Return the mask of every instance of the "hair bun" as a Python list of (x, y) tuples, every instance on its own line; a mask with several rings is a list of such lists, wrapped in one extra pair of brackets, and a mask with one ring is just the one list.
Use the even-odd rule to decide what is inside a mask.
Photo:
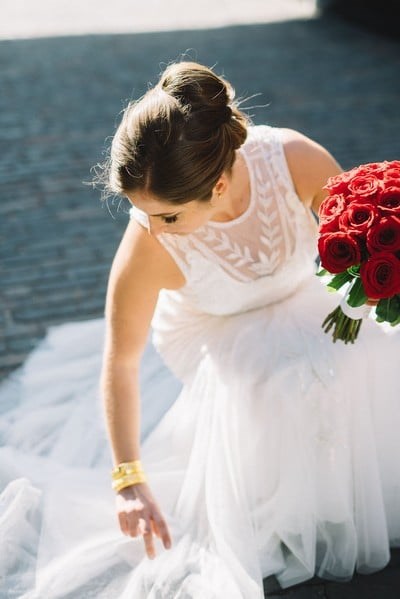
[(224, 111), (224, 117), (223, 124), (230, 122), (231, 118), (232, 118), (233, 114), (232, 108), (228, 105), (226, 105)]
[(213, 188), (223, 172), (229, 172), (236, 158), (235, 152), (245, 141), (247, 134), (247, 118), (238, 108), (234, 101), (235, 93), (231, 84), (207, 67), (194, 62), (182, 62), (169, 65), (154, 88), (150, 89), (140, 100), (128, 106), (112, 143), (110, 159), (110, 188), (119, 193), (145, 189), (157, 197), (169, 202), (179, 204), (195, 199), (208, 201), (211, 197)]

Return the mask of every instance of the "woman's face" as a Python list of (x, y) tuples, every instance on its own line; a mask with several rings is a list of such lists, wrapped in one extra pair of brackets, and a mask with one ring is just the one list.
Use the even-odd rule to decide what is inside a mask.
[(215, 211), (211, 201), (203, 201), (193, 200), (183, 204), (175, 205), (161, 201), (143, 192), (138, 192), (129, 194), (127, 196), (131, 203), (138, 209), (147, 215), (149, 224), (149, 232), (153, 235), (157, 235), (163, 233), (180, 234), (182, 235), (189, 234), (205, 224), (213, 215)]

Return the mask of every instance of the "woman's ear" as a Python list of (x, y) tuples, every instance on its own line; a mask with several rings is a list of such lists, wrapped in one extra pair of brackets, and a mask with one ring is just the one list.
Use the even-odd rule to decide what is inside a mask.
[(225, 173), (222, 173), (222, 174), (216, 183), (213, 189), (213, 194), (219, 196), (221, 195), (226, 191), (228, 182), (227, 177)]

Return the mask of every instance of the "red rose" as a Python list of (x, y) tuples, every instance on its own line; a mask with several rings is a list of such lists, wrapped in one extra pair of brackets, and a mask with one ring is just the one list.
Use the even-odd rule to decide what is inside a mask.
[(400, 168), (390, 168), (385, 171), (384, 178), (385, 185), (387, 185), (387, 182), (392, 181), (397, 181), (398, 185), (400, 182)]
[(338, 217), (334, 218), (336, 219), (324, 221), (319, 221), (319, 234), (322, 235), (326, 233), (331, 233), (340, 231), (339, 230), (339, 228)]
[(335, 274), (345, 271), (347, 268), (360, 262), (360, 249), (357, 241), (350, 235), (344, 232), (336, 232), (332, 233), (326, 233), (321, 235), (318, 240), (318, 248), (321, 259), (321, 264), (328, 272)]
[(391, 186), (385, 188), (377, 199), (376, 203), (381, 212), (387, 215), (393, 215), (400, 216), (400, 187)]
[(378, 178), (373, 174), (368, 174), (364, 175), (356, 175), (350, 182), (348, 186), (349, 191), (353, 194), (357, 196), (361, 196), (364, 198), (372, 199), (376, 197), (377, 194), (380, 189), (380, 182)]
[(378, 179), (383, 179), (386, 168), (386, 164), (382, 162), (378, 163), (369, 163), (364, 165), (358, 166), (356, 174), (358, 176), (375, 175)]
[(329, 230), (337, 230), (338, 226), (338, 218), (343, 212), (346, 208), (346, 202), (344, 196), (340, 194), (332, 194), (325, 198), (321, 204), (319, 208), (318, 214), (319, 220), (321, 227), (324, 227)]
[(343, 212), (339, 218), (339, 226), (342, 231), (351, 231), (361, 235), (365, 235), (367, 231), (373, 224), (379, 216), (376, 206), (370, 203), (354, 201), (348, 205), (347, 209)]
[(400, 168), (400, 160), (394, 160), (384, 163), (386, 164), (388, 168)]
[(400, 166), (396, 166), (392, 164), (389, 163), (388, 168), (385, 169), (385, 178), (393, 176), (396, 180), (397, 179), (400, 177)]
[(333, 194), (339, 194), (348, 192), (348, 184), (355, 174), (358, 169), (354, 168), (349, 171), (344, 172), (340, 174), (329, 178), (326, 184), (323, 189), (327, 189)]
[(383, 217), (372, 227), (368, 230), (366, 239), (367, 243), (367, 247), (370, 253), (374, 253), (377, 251), (395, 252), (400, 250), (400, 218), (393, 216), (386, 216), (388, 217)]
[[(400, 185), (400, 161), (393, 161), (389, 162), (385, 162), (384, 183), (385, 187), (389, 186), (393, 184)], [(392, 183), (396, 180), (396, 184)]]
[(370, 299), (378, 299), (389, 298), (400, 293), (400, 260), (392, 254), (387, 252), (383, 252), (372, 255), (368, 260), (361, 264), (360, 270), (360, 274), (365, 293)]
[(386, 178), (383, 183), (384, 183), (384, 185), (383, 189), (386, 190), (390, 188), (396, 189), (396, 190), (400, 191), (400, 178)]

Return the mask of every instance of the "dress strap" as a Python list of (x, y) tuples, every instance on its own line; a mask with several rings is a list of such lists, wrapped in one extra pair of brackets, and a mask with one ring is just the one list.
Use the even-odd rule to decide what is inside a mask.
[[(157, 239), (172, 256), (186, 280), (189, 275), (189, 271), (187, 263), (184, 258), (180, 246), (185, 244), (185, 240), (181, 240), (181, 244), (178, 243), (179, 239), (173, 235), (164, 234), (158, 236)], [(132, 205), (129, 211), (129, 218), (136, 220), (141, 225), (149, 231), (150, 231), (150, 226), (148, 216), (145, 212)]]
[(129, 211), (129, 215), (130, 219), (134, 219), (145, 228), (149, 231), (150, 227), (148, 216), (145, 212), (140, 210), (136, 206), (132, 205)]
[(268, 135), (270, 142), (270, 150), (271, 160), (275, 182), (279, 185), (280, 189), (285, 191), (286, 200), (289, 206), (297, 212), (304, 213), (304, 206), (296, 191), (294, 184), (288, 165), (284, 150), (283, 135), (282, 129), (274, 127), (268, 127), (269, 130)]

